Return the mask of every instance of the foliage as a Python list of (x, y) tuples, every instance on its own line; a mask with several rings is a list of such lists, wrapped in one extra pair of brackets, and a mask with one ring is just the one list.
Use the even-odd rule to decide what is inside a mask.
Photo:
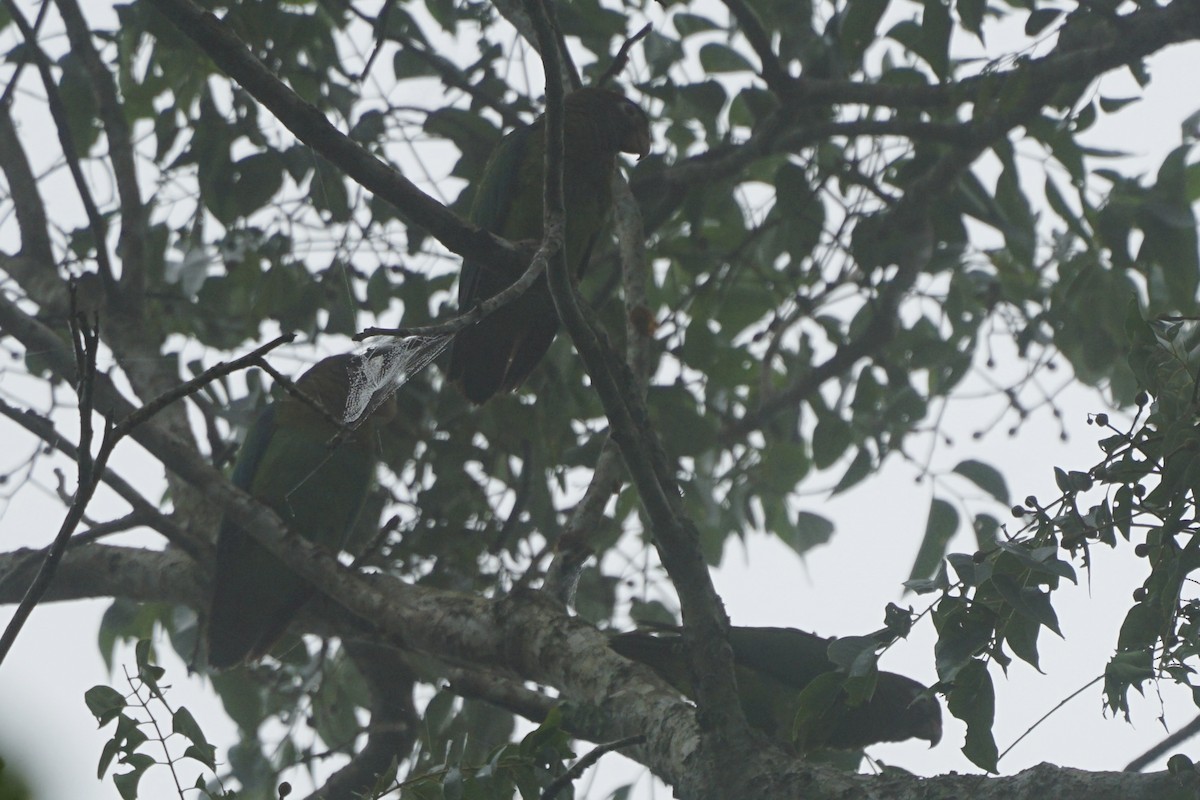
[[(1093, 90), (1098, 75), (1122, 67), (1146, 85), (1145, 56), (1195, 33), (1173, 19), (1195, 2), (1082, 3), (733, 0), (725, 2), (556, 2), (556, 21), (585, 82), (599, 80), (628, 41), (633, 59), (617, 81), (655, 120), (653, 154), (625, 169), (637, 213), (597, 245), (579, 290), (633, 368), (622, 388), (633, 399), (646, 378), (645, 407), (673, 480), (705, 563), (716, 565), (729, 538), (765, 530), (802, 554), (837, 538), (833, 523), (799, 498), (821, 486), (869, 496), (872, 476), (889, 460), (907, 459), (935, 479), (927, 523), (908, 587), (933, 594), (939, 689), (969, 730), (964, 752), (980, 767), (995, 771), (992, 671), (1017, 657), (1036, 667), (1041, 629), (1060, 634), (1052, 594), (1097, 545), (1133, 541), (1148, 570), (1105, 675), (1105, 697), (1113, 711), (1127, 711), (1126, 692), (1157, 676), (1188, 683), (1200, 648), (1200, 608), (1185, 588), (1196, 566), (1195, 306), (1200, 271), (1194, 210), (1200, 188), (1191, 140), (1169, 153), (1154, 176), (1130, 175), (1082, 139), (1099, 118), (1137, 101)], [(349, 337), (371, 325), (418, 326), (451, 317), (459, 259), (422, 223), (420, 204), (393, 204), (348, 177), (354, 170), (325, 139), (298, 140), (264, 109), (260, 88), (234, 83), (164, 13), (179, 0), (119, 4), (85, 21), (67, 0), (58, 40), (23, 32), (11, 12), (1, 20), (17, 82), (49, 80), (0, 114), (5, 344), (40, 386), (75, 380), (13, 320), (32, 319), (68, 342), (68, 317), (96, 314), (108, 366), (142, 402), (281, 331), (305, 337), (296, 357), (351, 348)], [(620, 422), (564, 334), (521, 391), (474, 409), (446, 383), (437, 361), (397, 391), (400, 412), (382, 436), (384, 476), (353, 540), (366, 571), (476, 598), (539, 584), (572, 544), (593, 555), (579, 577), (575, 608), (597, 625), (675, 615), (668, 577), (656, 568), (630, 587), (603, 556), (654, 557), (664, 548), (660, 525), (606, 443), (620, 441)], [(333, 2), (228, 2), (206, 3), (270, 73), (357, 144), (462, 216), (494, 143), (543, 107), (543, 79), (523, 5), (475, 0), (383, 3), (377, 10)], [(212, 677), (243, 742), (216, 761), (197, 725), (182, 725), (190, 756), (244, 787), (243, 796), (272, 796), (282, 774), (321, 756), (359, 756), (367, 717), (390, 703), (366, 660), (331, 642), (365, 633), (335, 613), (319, 613), (323, 645), (294, 631), (268, 662)], [(1012, 507), (1023, 528), (1011, 534), (996, 515), (1021, 488), (986, 461), (966, 459), (944, 473), (930, 465), (965, 389), (994, 386), (995, 425), (1053, 409), (1036, 380), (1054, 360), (1138, 415), (1126, 430), (1103, 420), (1105, 461), (1087, 471), (1059, 470), (1060, 498)], [(452, 650), (402, 664), (411, 685), (436, 685), (421, 730), (398, 752), (410, 782), (378, 787), (405, 796), (487, 796), (511, 786), (531, 797), (571, 755), (555, 721), (516, 744), (512, 714), (438, 684), (458, 666)], [(225, 467), (249, 420), (272, 396), (258, 371), (222, 376), (160, 414), (164, 424), (217, 467)], [(100, 647), (164, 630), (184, 660), (194, 657), (199, 598), (135, 605), (116, 584)], [(188, 528), (201, 569), (217, 520), (204, 495), (169, 464), (167, 497), (149, 496), (154, 530)], [(122, 796), (134, 796), (149, 742), (116, 690), (97, 686), (87, 702), (102, 723), (119, 722), (100, 769), (120, 757)], [(1021, 20), (1029, 40), (1000, 52), (990, 33)], [(143, 649), (137, 679), (154, 700), (165, 704)], [(84, 195), (94, 213), (60, 212), (52, 199)], [(62, 427), (62, 388), (36, 413)], [(270, 719), (282, 723), (282, 743), (268, 748), (258, 731)], [(974, 534), (975, 553), (946, 555), (956, 535)], [(38, 117), (55, 131), (57, 151), (30, 130)], [(962, 502), (956, 486), (982, 490), (984, 504)], [(1050, 35), (1044, 56), (1025, 56), (1023, 47)], [(600, 503), (579, 502), (593, 474)]]
[[(179, 778), (177, 765), (185, 759), (195, 760), (212, 771), (216, 767), (216, 748), (208, 743), (198, 723), (186, 707), (171, 708), (161, 681), (166, 671), (151, 662), (151, 643), (142, 639), (136, 646), (136, 673), (126, 676), (131, 690), (128, 696), (107, 685), (94, 686), (85, 693), (85, 703), (102, 728), (116, 721), (114, 733), (103, 749), (97, 771), (99, 777), (104, 777), (116, 759), (118, 764), (130, 767), (129, 771), (113, 774), (113, 780), (123, 800), (131, 800), (138, 796), (138, 786), (143, 774), (157, 763), (155, 757), (143, 751), (150, 746), (161, 748), (166, 755), (165, 764), (173, 774), (180, 797), (184, 797)], [(171, 717), (171, 733), (164, 734), (153, 710), (160, 705)], [(181, 754), (173, 755), (171, 740), (185, 739), (188, 743)], [(198, 777), (193, 788), (204, 790), (204, 780)]]

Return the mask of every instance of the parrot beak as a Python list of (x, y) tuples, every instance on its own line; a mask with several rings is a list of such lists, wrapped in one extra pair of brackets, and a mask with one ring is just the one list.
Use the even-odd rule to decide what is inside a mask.
[(623, 150), (626, 152), (637, 155), (639, 161), (649, 154), (651, 147), (649, 128), (635, 130)]
[[(637, 155), (639, 161), (650, 153), (651, 145), (651, 137), (648, 120), (644, 116), (625, 134), (620, 147), (621, 152)], [(638, 113), (642, 114), (639, 108)]]

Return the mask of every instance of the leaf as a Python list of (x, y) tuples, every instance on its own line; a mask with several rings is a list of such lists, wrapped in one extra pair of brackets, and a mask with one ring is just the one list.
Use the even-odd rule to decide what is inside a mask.
[(283, 164), (277, 153), (270, 151), (250, 155), (232, 164), (233, 193), (236, 200), (236, 210), (239, 215), (245, 217), (266, 206), (283, 184)]
[(1073, 490), (1078, 491), (1088, 491), (1093, 487), (1094, 483), (1093, 479), (1087, 472), (1075, 470), (1068, 471), (1068, 479)]
[(755, 72), (754, 66), (745, 57), (735, 50), (724, 45), (711, 42), (702, 46), (699, 52), (699, 58), (701, 66), (707, 73), (713, 74), (737, 72)]
[(975, 516), (972, 527), (975, 534), (977, 550), (983, 552), (989, 551), (995, 547), (999, 539), (998, 535), (1001, 528), (999, 520), (990, 514), (980, 513)]
[(982, 24), (986, 10), (986, 0), (956, 0), (955, 7), (964, 29), (973, 34), (983, 43), (984, 39), (982, 28)]
[(957, 718), (967, 723), (967, 735), (962, 751), (972, 763), (990, 773), (997, 773), (998, 752), (991, 729), (994, 721), (995, 705), (994, 690), (990, 676), (983, 662), (974, 660), (959, 672), (947, 700), (948, 709)]
[(677, 32), (684, 38), (695, 34), (719, 29), (718, 25), (706, 17), (695, 14), (683, 12), (678, 12), (671, 17), (671, 21)]
[(888, 6), (890, 0), (848, 0), (840, 20), (840, 45), (842, 53), (849, 63), (857, 67), (866, 49), (875, 39), (877, 26)]
[(1053, 545), (1031, 548), (1026, 544), (1001, 540), (997, 542), (997, 548), (1006, 555), (1015, 559), (1034, 576), (1044, 576), (1054, 578), (1066, 578), (1074, 583), (1078, 583), (1073, 566), (1057, 558), (1058, 548)]
[(1049, 599), (1049, 595), (1035, 587), (1022, 587), (1010, 576), (1002, 574), (994, 574), (991, 582), (1001, 596), (1015, 612), (1044, 626), (1061, 636), (1057, 618)]
[(215, 747), (208, 743), (201, 729), (187, 708), (180, 706), (172, 716), (172, 732), (182, 735), (193, 743), (185, 751), (184, 756), (198, 761), (212, 770), (216, 770)]
[(839, 481), (831, 492), (831, 496), (839, 494), (859, 483), (871, 473), (874, 462), (871, 452), (865, 447), (860, 447), (856, 456)]
[(827, 672), (818, 676), (805, 686), (796, 700), (797, 711), (792, 728), (792, 738), (801, 750), (805, 750), (820, 746), (828, 735), (828, 716), (833, 710), (838, 700), (844, 680), (842, 675), (837, 672)]
[(1044, 30), (1062, 16), (1064, 12), (1060, 9), (1040, 8), (1032, 11), (1026, 20), (1025, 29), (1025, 34), (1030, 37), (1036, 37)]
[(146, 754), (133, 754), (122, 762), (134, 768), (130, 771), (112, 776), (114, 782), (123, 800), (135, 800), (138, 796), (137, 788), (141, 778), (148, 769), (155, 764), (154, 758)]
[(97, 719), (100, 727), (104, 727), (121, 713), (127, 705), (125, 699), (120, 693), (108, 686), (98, 685), (92, 687), (85, 692), (84, 699), (89, 710)]
[(875, 671), (878, 658), (877, 651), (881, 644), (876, 636), (847, 636), (834, 639), (827, 648), (828, 659), (852, 676), (857, 677), (869, 675)]
[(923, 4), (924, 12), (919, 23), (909, 20), (898, 23), (889, 31), (888, 35), (925, 60), (939, 79), (947, 78), (949, 67), (949, 43), (951, 24), (948, 6), (940, 0), (924, 0)]
[(810, 463), (808, 453), (803, 444), (788, 441), (774, 440), (767, 443), (766, 447), (762, 450), (760, 463), (755, 471), (760, 476), (756, 484), (769, 491), (782, 494), (793, 491), (809, 471)]
[(819, 420), (814, 430), (812, 439), (813, 463), (820, 469), (825, 469), (837, 462), (853, 441), (853, 433), (850, 424), (835, 414), (825, 414)]
[(938, 640), (935, 646), (935, 664), (939, 680), (945, 682), (954, 682), (959, 672), (973, 662), (976, 656), (989, 647), (994, 632), (995, 614), (982, 605), (968, 605), (964, 600), (957, 598), (944, 598), (934, 611), (934, 621), (938, 631)]
[(1028, 663), (1041, 673), (1037, 648), (1037, 639), (1041, 627), (1039, 623), (1023, 615), (1014, 615), (1003, 627), (1003, 638), (1009, 645), (1015, 655)]
[(924, 535), (908, 579), (926, 578), (933, 574), (946, 552), (949, 541), (957, 531), (959, 523), (959, 513), (949, 502), (934, 497), (931, 502)]
[(1108, 705), (1114, 711), (1122, 711), (1128, 716), (1127, 692), (1129, 688), (1140, 688), (1142, 683), (1154, 679), (1153, 654), (1149, 649), (1119, 652), (1111, 658), (1106, 667), (1104, 675), (1105, 693)]
[(997, 469), (983, 462), (969, 459), (960, 462), (952, 471), (966, 478), (1004, 505), (1010, 505), (1009, 493), (1004, 477)]
[(799, 511), (794, 529), (790, 536), (782, 535), (782, 531), (775, 531), (797, 554), (803, 554), (819, 545), (827, 543), (832, 536), (834, 529), (834, 524), (825, 517), (810, 512)]

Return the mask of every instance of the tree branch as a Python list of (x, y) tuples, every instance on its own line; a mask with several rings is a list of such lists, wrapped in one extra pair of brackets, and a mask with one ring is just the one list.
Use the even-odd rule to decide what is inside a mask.
[[(698, 544), (699, 538), (682, 505), (680, 491), (659, 449), (654, 448), (658, 441), (637, 391), (637, 381), (582, 312), (561, 247), (548, 268), (548, 281), (555, 306), (594, 383), (612, 427), (612, 436), (622, 453), (651, 522), (655, 544), (680, 597), (685, 624), (684, 639), (690, 654), (706, 754), (705, 765), (716, 765), (712, 785), (730, 796), (738, 795), (739, 782), (744, 776), (742, 757), (752, 738), (736, 693), (731, 652), (727, 640), (728, 618), (716, 593)], [(562, 186), (562, 87), (551, 81), (547, 84), (544, 228), (548, 242), (564, 217)], [(539, 37), (546, 75), (558, 74), (557, 49), (547, 7), (542, 0), (527, 0), (529, 13)]]
[[(92, 43), (91, 31), (75, 0), (56, 0), (73, 51), (81, 60), (86, 70), (108, 141), (108, 152), (119, 197), (121, 230), (117, 247), (121, 261), (120, 294), (122, 311), (141, 318), (146, 282), (146, 270), (144, 246), (146, 234), (146, 210), (142, 202), (130, 130), (110, 74)], [(103, 247), (103, 241), (97, 241), (97, 247)]]
[(275, 115), (287, 129), (361, 185), (392, 204), (414, 223), (425, 228), (452, 252), (514, 275), (525, 268), (516, 248), (503, 240), (464, 221), (332, 125), (318, 109), (306, 102), (275, 76), (212, 14), (189, 0), (151, 0), (151, 4), (199, 47), (220, 68)]
[[(579, 706), (565, 723), (576, 735), (600, 742), (645, 733), (647, 743), (628, 752), (673, 786), (680, 797), (704, 797), (701, 771), (695, 768), (697, 729), (691, 708), (645, 666), (624, 660), (608, 649), (606, 637), (583, 622), (569, 617), (531, 593), (492, 601), (422, 586), (408, 586), (386, 575), (366, 575), (356, 580), (355, 593), (375, 596), (373, 622), (397, 639), (402, 629), (408, 646), (438, 656), (472, 663), (507, 666), (526, 679), (554, 685)], [(751, 750), (742, 766), (748, 776), (771, 775), (770, 785), (760, 785), (753, 796), (761, 800), (832, 800), (843, 797), (942, 800), (969, 796), (976, 800), (1038, 800), (1049, 795), (1106, 800), (1159, 800), (1200, 790), (1200, 777), (1194, 774), (1089, 772), (1043, 764), (1013, 776), (946, 775), (914, 780), (910, 775), (859, 775), (808, 765), (768, 745)], [(194, 563), (183, 554), (95, 544), (69, 551), (47, 599), (118, 596), (144, 601), (174, 602), (202, 609), (208, 596)], [(0, 554), (0, 603), (12, 603), (20, 595), (9, 575), (32, 567), (31, 550)]]
[[(169, 517), (148, 501), (130, 484), (107, 467), (99, 472), (99, 478), (109, 486), (132, 507), (134, 513), (143, 519), (143, 524), (156, 530), (174, 544), (178, 545), (196, 559), (203, 561), (211, 556), (211, 543), (201, 540), (188, 530), (180, 527)], [(78, 461), (79, 455), (78, 448), (57, 431), (52, 422), (30, 409), (21, 410), (0, 399), (0, 414), (12, 420), (48, 445), (73, 460)]]
[(722, 0), (759, 58), (761, 66), (761, 76), (769, 88), (778, 95), (782, 95), (789, 90), (791, 78), (784, 69), (772, 48), (770, 35), (763, 27), (757, 15), (744, 0)]
[(83, 173), (79, 160), (80, 154), (74, 140), (67, 111), (51, 71), (49, 59), (38, 43), (35, 32), (13, 0), (1, 0), (24, 38), (27, 50), (31, 55), (47, 96), (48, 107), (52, 116), (64, 158), (88, 220), (94, 240), (97, 265), (107, 287), (115, 286), (115, 274), (107, 250), (107, 225), (95, 202)]

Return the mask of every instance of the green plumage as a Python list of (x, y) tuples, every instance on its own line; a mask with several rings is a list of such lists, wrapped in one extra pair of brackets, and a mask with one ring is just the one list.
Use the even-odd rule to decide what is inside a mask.
[[(232, 482), (272, 508), (295, 533), (336, 553), (345, 545), (373, 482), (376, 463), (376, 426), (395, 413), (392, 399), (371, 415), (354, 433), (330, 447), (340, 428), (291, 394), (267, 407), (250, 427), (234, 468)], [(293, 616), (314, 592), (313, 588), (228, 519), (223, 523), (218, 540), (216, 572), (207, 629), (209, 665), (222, 669), (265, 654), (286, 628)], [(338, 419), (343, 417), (357, 356), (341, 355), (323, 359), (297, 380), (297, 387)]]
[[(802, 725), (802, 736), (794, 744), (803, 751), (823, 748), (859, 749), (878, 742), (899, 741), (915, 737), (937, 744), (942, 732), (940, 704), (933, 697), (917, 697), (927, 688), (912, 679), (893, 673), (879, 671), (873, 696), (857, 706), (849, 706), (836, 678), (836, 667), (826, 654), (831, 640), (791, 628), (735, 627), (729, 632), (740, 702), (749, 723), (775, 738), (793, 745), (792, 731), (801, 706), (800, 693), (814, 681), (827, 682), (839, 696), (817, 700), (824, 709), (815, 724)], [(627, 658), (650, 666), (661, 678), (685, 695), (692, 695), (683, 643), (679, 632), (654, 633), (635, 631), (614, 636), (610, 641), (611, 648)]]
[[(564, 100), (564, 162), (563, 171), (566, 260), (578, 277), (586, 266), (594, 240), (604, 224), (611, 205), (611, 182), (618, 152), (646, 155), (650, 145), (649, 123), (643, 111), (616, 91), (588, 87), (568, 94)], [(558, 330), (558, 319), (544, 274), (520, 297), (458, 334), (452, 348), (448, 375), (472, 402), (482, 403), (501, 390), (513, 390), (521, 384), (544, 355)], [(494, 151), (477, 186), (470, 219), (477, 225), (511, 241), (536, 240), (542, 237), (545, 122), (540, 118), (531, 125), (508, 133)], [(512, 284), (520, 274), (505, 274), (485, 264), (468, 260), (463, 265), (459, 285), (459, 310), (466, 311)]]

